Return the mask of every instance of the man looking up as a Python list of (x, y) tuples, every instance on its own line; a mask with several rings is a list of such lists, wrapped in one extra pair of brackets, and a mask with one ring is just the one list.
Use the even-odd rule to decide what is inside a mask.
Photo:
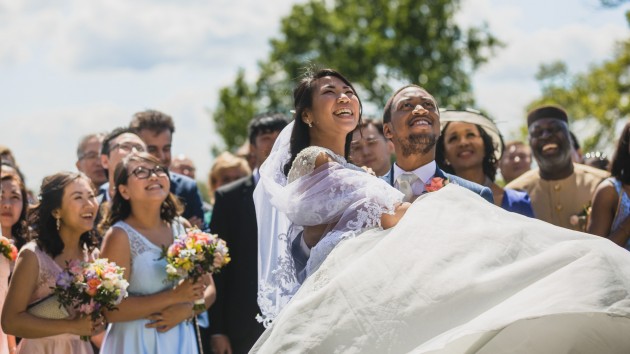
[(396, 160), (388, 173), (382, 178), (405, 194), (405, 201), (413, 201), (418, 196), (425, 192), (425, 185), (435, 177), (446, 179), (451, 183), (455, 183), (476, 193), (492, 203), (493, 199), (490, 189), (456, 176), (445, 173), (438, 167), (435, 161), (436, 143), (441, 133), (440, 114), (437, 103), (432, 95), (422, 87), (415, 85), (408, 85), (398, 89), (385, 105), (383, 116), (383, 128), (384, 136), (392, 141), (395, 150)]
[(113, 198), (115, 191), (114, 173), (117, 164), (126, 156), (133, 152), (141, 152), (146, 151), (146, 145), (141, 139), (128, 128), (117, 128), (104, 137), (101, 148), (101, 163), (107, 176), (108, 182), (103, 184), (99, 189), (99, 196), (102, 196), (102, 201), (109, 201)]
[(99, 134), (90, 134), (83, 137), (80, 141), (77, 150), (77, 157), (76, 166), (79, 171), (87, 175), (97, 189), (109, 180), (102, 165), (100, 155), (101, 149), (101, 145), (105, 135), (101, 133)]

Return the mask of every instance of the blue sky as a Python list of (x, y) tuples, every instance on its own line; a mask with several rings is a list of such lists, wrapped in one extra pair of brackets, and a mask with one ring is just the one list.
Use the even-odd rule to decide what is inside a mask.
[[(14, 152), (27, 177), (29, 187), (36, 189), (44, 176), (62, 170), (74, 170), (76, 146), (80, 136), (127, 124), (133, 113), (150, 107), (173, 115), (176, 123), (173, 152), (189, 154), (198, 166), (198, 178), (204, 180), (211, 163), (210, 147), (220, 141), (214, 131), (209, 112), (215, 107), (219, 88), (232, 82), (239, 67), (245, 67), (251, 75), (255, 73), (257, 60), (265, 59), (269, 49), (268, 40), (277, 34), (281, 17), (287, 14), (295, 1), (285, 0), (186, 0), (174, 2), (159, 0), (93, 0), (89, 1), (73, 0), (0, 0), (0, 144), (8, 145)], [(505, 135), (509, 137), (524, 120), (524, 106), (540, 92), (534, 76), (539, 63), (557, 60), (565, 60), (572, 72), (584, 71), (589, 65), (611, 57), (614, 43), (630, 35), (624, 14), (629, 5), (610, 10), (601, 8), (596, 0), (529, 1), (503, 0), (464, 0), (457, 20), (464, 26), (487, 21), (492, 32), (506, 44), (489, 63), (475, 74), (473, 82), (478, 106), (487, 110), (498, 122)]]

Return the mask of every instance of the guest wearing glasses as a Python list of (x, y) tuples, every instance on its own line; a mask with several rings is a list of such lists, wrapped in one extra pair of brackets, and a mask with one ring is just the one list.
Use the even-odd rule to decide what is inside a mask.
[(114, 180), (114, 171), (117, 164), (121, 162), (123, 158), (133, 152), (142, 152), (146, 151), (146, 146), (142, 139), (128, 128), (116, 128), (103, 139), (101, 150), (101, 163), (108, 178), (108, 182), (103, 184), (99, 189), (99, 197), (102, 197), (102, 201), (110, 201), (113, 197), (115, 193)]
[(123, 300), (116, 311), (106, 311), (105, 316), (112, 324), (108, 330), (101, 350), (102, 354), (134, 353), (145, 354), (172, 353), (198, 353), (193, 324), (188, 320), (196, 314), (193, 310), (193, 302), (197, 299), (204, 298), (206, 307), (211, 305), (216, 295), (212, 277), (207, 275), (196, 283), (186, 280), (180, 283), (167, 280), (166, 261), (161, 255), (163, 249), (171, 245), (177, 235), (185, 232), (179, 214), (183, 209), (173, 194), (169, 192), (170, 180), (168, 171), (157, 158), (147, 153), (139, 153), (126, 156), (115, 170), (115, 185), (117, 190), (111, 203), (111, 211), (101, 228), (110, 227), (105, 236), (101, 256), (125, 268), (124, 278), (129, 282), (129, 297)]
[(108, 179), (100, 160), (100, 154), (102, 142), (105, 136), (104, 132), (95, 134), (90, 134), (81, 138), (77, 150), (77, 159), (76, 166), (78, 170), (90, 178), (92, 182), (97, 189), (102, 185), (107, 182)]

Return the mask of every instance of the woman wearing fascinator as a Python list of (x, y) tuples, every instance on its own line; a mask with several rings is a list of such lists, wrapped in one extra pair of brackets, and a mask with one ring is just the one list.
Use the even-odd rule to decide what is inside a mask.
[(26, 244), (19, 253), (2, 313), (2, 327), (5, 332), (23, 338), (17, 348), (17, 353), (40, 353), (47, 354), (60, 353), (83, 354), (94, 353), (89, 341), (82, 341), (79, 336), (91, 336), (102, 332), (105, 328), (104, 319), (93, 320), (89, 317), (74, 316), (73, 310), (61, 307), (54, 297), (50, 296), (55, 285), (57, 277), (71, 260), (85, 260), (86, 254), (85, 249), (92, 250), (96, 247), (97, 241), (93, 233), (98, 204), (96, 200), (94, 188), (88, 177), (80, 173), (62, 172), (45, 178), (42, 182), (40, 200), (29, 213), (29, 222), (35, 234), (34, 240)]
[(527, 193), (511, 189), (501, 187), (495, 183), (496, 171), (504, 149), (504, 143), (500, 133), (494, 122), (484, 116), (479, 112), (472, 110), (459, 111), (455, 110), (446, 110), (441, 112), (440, 119), (442, 126), (442, 132), (436, 144), (436, 161), (441, 169), (447, 172), (479, 184), (489, 187), (492, 191), (495, 204), (506, 210), (518, 213), (530, 217), (534, 217), (530, 199)]
[(280, 134), (269, 157), (260, 169), (261, 177), (254, 194), (259, 232), (259, 291), (260, 319), (268, 328), (250, 351), (256, 353), (301, 352), (338, 353), (493, 353), (514, 352), (557, 353), (630, 352), (630, 292), (630, 259), (624, 251), (607, 240), (560, 228), (498, 208), (476, 194), (453, 183), (419, 197), (411, 204), (401, 202), (403, 195), (383, 181), (346, 162), (350, 134), (360, 119), (361, 105), (351, 82), (335, 70), (326, 69), (308, 73), (294, 90), (295, 120)]

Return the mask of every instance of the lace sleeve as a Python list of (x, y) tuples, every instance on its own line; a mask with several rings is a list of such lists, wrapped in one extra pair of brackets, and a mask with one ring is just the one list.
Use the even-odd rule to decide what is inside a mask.
[(337, 155), (329, 149), (317, 146), (311, 146), (302, 150), (296, 157), (292, 165), (288, 175), (288, 182), (290, 183), (301, 177), (309, 174), (314, 171), (317, 157), (324, 153), (340, 164), (346, 165), (346, 160)]

